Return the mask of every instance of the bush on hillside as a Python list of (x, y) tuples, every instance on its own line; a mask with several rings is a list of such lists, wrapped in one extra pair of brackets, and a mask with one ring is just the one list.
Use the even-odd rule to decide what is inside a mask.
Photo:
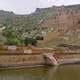
[(32, 44), (30, 45), (36, 46), (37, 44), (37, 39), (31, 38), (26, 37), (24, 41), (24, 44), (27, 45)]

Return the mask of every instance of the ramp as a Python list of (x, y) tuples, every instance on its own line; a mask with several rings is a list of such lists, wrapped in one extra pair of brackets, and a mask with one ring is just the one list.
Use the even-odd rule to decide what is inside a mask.
[(59, 65), (57, 60), (53, 55), (52, 53), (46, 53), (44, 54), (43, 55), (45, 60), (47, 64), (55, 65)]

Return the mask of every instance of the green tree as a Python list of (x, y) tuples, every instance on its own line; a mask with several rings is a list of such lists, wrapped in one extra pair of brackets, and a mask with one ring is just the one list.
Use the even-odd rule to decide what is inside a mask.
[[(9, 26), (7, 27), (6, 28), (3, 33), (4, 37), (5, 35), (6, 40), (6, 44), (9, 45), (20, 45), (24, 42), (23, 41), (20, 36), (22, 35), (18, 35), (19, 33), (15, 30), (16, 29), (10, 26)], [(18, 34), (17, 35), (17, 33), (18, 33)]]
[(24, 44), (27, 45), (32, 44), (30, 45), (36, 46), (37, 44), (37, 40), (33, 38), (30, 38), (26, 37), (24, 41)]

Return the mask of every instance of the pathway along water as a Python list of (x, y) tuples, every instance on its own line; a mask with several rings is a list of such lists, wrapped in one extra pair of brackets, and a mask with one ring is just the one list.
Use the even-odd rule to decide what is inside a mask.
[(47, 66), (43, 67), (31, 67), (33, 68), (29, 67), (31, 68), (16, 69), (0, 69), (0, 80), (80, 80), (80, 65), (62, 65), (60, 66), (51, 67), (49, 66), (45, 67)]

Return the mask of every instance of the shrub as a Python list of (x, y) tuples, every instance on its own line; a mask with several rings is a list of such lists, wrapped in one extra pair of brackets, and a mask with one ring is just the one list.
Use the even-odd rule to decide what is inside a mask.
[(24, 44), (27, 45), (32, 44), (30, 45), (36, 46), (37, 42), (37, 40), (33, 38), (30, 38), (26, 37), (24, 41)]
[(36, 39), (39, 40), (43, 40), (44, 39), (43, 36), (37, 36)]

